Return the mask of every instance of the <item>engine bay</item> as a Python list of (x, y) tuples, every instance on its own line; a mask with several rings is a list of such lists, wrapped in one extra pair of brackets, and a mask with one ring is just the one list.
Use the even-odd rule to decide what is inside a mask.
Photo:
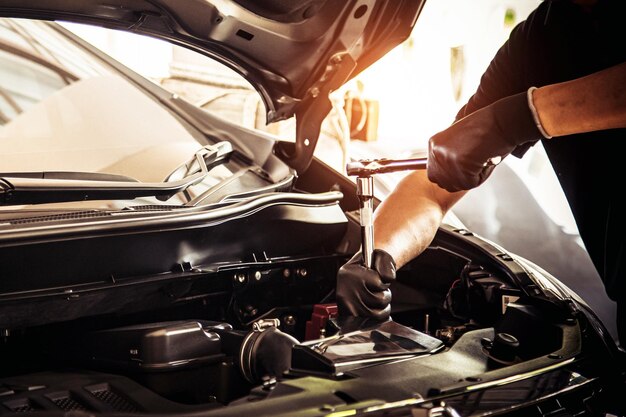
[[(171, 300), (167, 308), (157, 302), (152, 310), (141, 301), (141, 308), (103, 314), (82, 312), (72, 320), (4, 330), (1, 348), (0, 414), (33, 411), (155, 412), (159, 411), (230, 410), (236, 415), (242, 407), (285, 407), (297, 400), (298, 407), (353, 404), (374, 397), (389, 401), (451, 394), (539, 366), (567, 360), (580, 352), (581, 336), (579, 323), (566, 308), (548, 300), (513, 259), (463, 230), (441, 229), (433, 244), (419, 257), (399, 271), (393, 287), (392, 321), (382, 323), (338, 317), (334, 297), (335, 276), (347, 255), (331, 254), (313, 257), (291, 257), (224, 266), (211, 271), (183, 270), (178, 281), (153, 282), (154, 290), (150, 293), (127, 291), (132, 300), (158, 295)], [(47, 314), (44, 310), (32, 314)]]

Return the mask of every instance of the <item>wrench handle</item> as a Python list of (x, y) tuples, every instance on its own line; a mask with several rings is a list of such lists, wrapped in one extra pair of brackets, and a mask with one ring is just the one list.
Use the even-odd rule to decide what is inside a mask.
[(373, 194), (374, 192), (373, 177), (357, 177), (357, 192), (360, 202), (360, 221), (361, 229), (362, 253), (365, 267), (371, 268), (372, 262), (372, 256), (374, 248), (373, 206)]

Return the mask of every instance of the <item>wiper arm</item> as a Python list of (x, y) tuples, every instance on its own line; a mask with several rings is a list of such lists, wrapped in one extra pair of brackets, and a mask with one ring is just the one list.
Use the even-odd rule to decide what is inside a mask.
[(164, 200), (203, 180), (212, 168), (225, 162), (229, 159), (233, 151), (232, 145), (228, 142), (220, 142), (214, 145), (208, 145), (196, 152), (195, 159), (200, 170), (193, 174), (176, 181), (155, 183), (142, 183), (128, 177), (106, 174), (59, 172), (44, 173), (0, 174), (0, 205), (12, 205), (94, 200), (133, 199), (139, 197), (152, 196)]
[(6, 172), (0, 173), (0, 178), (23, 178), (69, 180), (105, 181), (126, 182), (139, 182), (137, 179), (124, 175), (104, 173), (71, 171), (33, 171), (31, 172)]

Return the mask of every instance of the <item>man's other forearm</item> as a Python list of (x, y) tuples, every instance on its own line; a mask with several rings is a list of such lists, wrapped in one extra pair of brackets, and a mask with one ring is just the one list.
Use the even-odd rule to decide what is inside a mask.
[(464, 192), (450, 193), (440, 188), (429, 181), (426, 175), (426, 171), (415, 171), (405, 177), (381, 205), (376, 209), (374, 222), (375, 238), (375, 248), (386, 250), (394, 259), (398, 268), (403, 266), (422, 252), (431, 242), (445, 214), (453, 204), (461, 198)]
[(533, 101), (542, 125), (548, 134), (554, 137), (586, 132), (626, 127), (626, 62), (616, 66), (570, 81), (541, 87), (533, 92)]

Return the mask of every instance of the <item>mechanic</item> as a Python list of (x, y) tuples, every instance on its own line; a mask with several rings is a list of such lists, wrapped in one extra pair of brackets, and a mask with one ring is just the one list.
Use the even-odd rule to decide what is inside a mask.
[(420, 254), (432, 241), (445, 213), (470, 189), (479, 185), (487, 179), (500, 159), (510, 154), (520, 157), (537, 141), (541, 140), (571, 207), (581, 236), (610, 297), (618, 303), (618, 331), (622, 345), (626, 345), (626, 229), (624, 198), (619, 195), (626, 168), (623, 142), (626, 137), (626, 59), (626, 2), (618, 0), (579, 1), (565, 0), (546, 0), (511, 32), (510, 38), (499, 50), (483, 75), (477, 91), (459, 112), (455, 124), (430, 138), (428, 171), (415, 171), (406, 177), (377, 209), (375, 215), (375, 249), (370, 270), (363, 267), (360, 252), (339, 270), (337, 285), (337, 299), (341, 314), (385, 319), (389, 316), (391, 297), (389, 285), (395, 278), (395, 270)]

